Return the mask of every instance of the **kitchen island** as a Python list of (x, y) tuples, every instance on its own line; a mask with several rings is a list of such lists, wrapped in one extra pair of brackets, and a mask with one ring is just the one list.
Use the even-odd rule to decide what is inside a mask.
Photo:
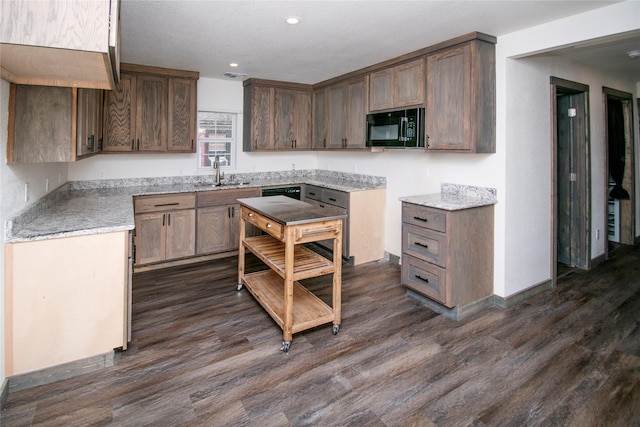
[[(333, 321), (333, 333), (337, 334), (340, 325), (341, 309), (341, 269), (342, 221), (347, 215), (329, 214), (324, 210), (313, 205), (283, 196), (238, 199), (241, 206), (240, 239), (238, 270), (238, 292), (244, 285), (283, 330), (282, 352), (288, 352), (294, 333)], [(328, 306), (297, 281), (326, 274), (333, 274), (332, 307)], [(302, 244), (333, 238), (333, 260), (329, 260), (307, 248)], [(270, 268), (255, 273), (245, 274), (245, 247), (261, 260)], [(246, 222), (267, 233), (259, 236), (246, 236)]]

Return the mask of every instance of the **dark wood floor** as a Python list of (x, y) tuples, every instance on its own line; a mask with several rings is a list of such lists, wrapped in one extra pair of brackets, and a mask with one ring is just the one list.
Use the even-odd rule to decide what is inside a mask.
[[(204, 265), (138, 274), (134, 279), (133, 338), (130, 349), (120, 354), (114, 367), (10, 394), (0, 420), (3, 426), (51, 425), (62, 426), (106, 425), (201, 426), (295, 426), (306, 425), (333, 426), (538, 426), (640, 426), (640, 248), (618, 249), (611, 260), (588, 272), (574, 271), (563, 278), (557, 287), (506, 310), (493, 308), (460, 323), (436, 314), (407, 296), (401, 284), (399, 266), (388, 263), (373, 263), (356, 267), (345, 266), (343, 273), (343, 320), (339, 334), (333, 337), (330, 325), (295, 335), (288, 355), (280, 351), (281, 331), (245, 290), (236, 293), (236, 258), (220, 260)], [(305, 281), (307, 286), (327, 299), (330, 294), (330, 277)]]

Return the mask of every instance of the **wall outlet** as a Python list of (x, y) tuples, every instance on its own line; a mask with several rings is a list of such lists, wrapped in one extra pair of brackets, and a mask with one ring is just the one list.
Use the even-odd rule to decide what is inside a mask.
[(292, 171), (295, 171), (296, 169), (295, 163), (293, 163), (292, 166)]
[(102, 171), (99, 171), (99, 177), (100, 179), (104, 179), (105, 174), (104, 171), (100, 170)]

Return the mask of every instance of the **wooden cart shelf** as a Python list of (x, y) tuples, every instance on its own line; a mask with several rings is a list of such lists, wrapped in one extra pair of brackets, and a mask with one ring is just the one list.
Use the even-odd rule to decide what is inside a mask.
[[(281, 196), (238, 199), (241, 206), (240, 235), (238, 262), (238, 291), (244, 286), (283, 330), (283, 340), (281, 350), (288, 352), (293, 334), (327, 323), (333, 322), (333, 333), (337, 334), (341, 320), (342, 222), (346, 215), (339, 214), (328, 216), (325, 211), (307, 203)], [(304, 287), (297, 281), (328, 274), (333, 274), (332, 305), (328, 305)], [(328, 259), (306, 247), (302, 244), (326, 239), (333, 239), (333, 260)], [(250, 274), (245, 274), (245, 253), (246, 249), (257, 256), (269, 269)], [(246, 222), (268, 234), (257, 236), (246, 236)]]
[[(268, 235), (249, 237), (244, 239), (244, 245), (248, 249), (278, 274), (281, 278), (285, 279), (285, 244)], [(333, 262), (304, 246), (296, 245), (294, 249), (295, 252), (294, 257), (293, 280), (302, 280), (308, 278), (329, 274), (334, 272), (334, 267)]]
[[(271, 270), (266, 270), (245, 275), (243, 282), (254, 297), (276, 322), (280, 327), (284, 327), (285, 302), (283, 297), (284, 291), (284, 284), (281, 277)], [(292, 334), (333, 321), (334, 317), (332, 308), (325, 303), (298, 282), (294, 282), (293, 289), (293, 299), (295, 303), (293, 307)]]

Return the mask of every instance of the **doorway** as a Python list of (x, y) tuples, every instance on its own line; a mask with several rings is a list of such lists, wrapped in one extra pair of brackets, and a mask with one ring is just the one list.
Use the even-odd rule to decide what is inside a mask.
[(590, 269), (590, 256), (591, 250), (590, 237), (591, 208), (590, 186), (590, 160), (589, 113), (588, 99), (589, 89), (587, 85), (551, 77), (553, 130), (552, 135), (552, 217), (553, 231), (552, 235), (553, 257), (552, 264), (555, 269), (553, 273), (554, 281), (564, 272), (573, 268)]
[(603, 91), (605, 139), (605, 189), (606, 211), (605, 215), (608, 243), (605, 247), (605, 254), (607, 258), (618, 244), (634, 245), (635, 241), (635, 161), (633, 129), (633, 98), (632, 94), (605, 87)]

